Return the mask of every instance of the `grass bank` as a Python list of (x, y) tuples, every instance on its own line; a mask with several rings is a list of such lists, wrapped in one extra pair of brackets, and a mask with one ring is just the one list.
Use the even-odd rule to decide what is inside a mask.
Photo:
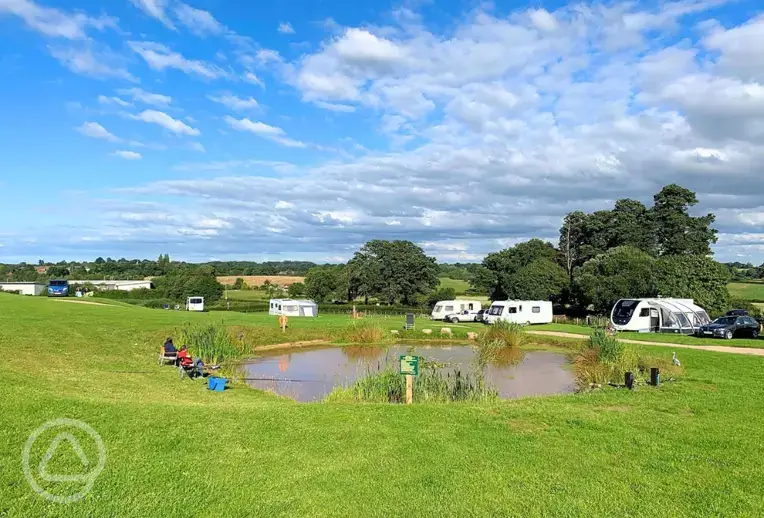
[[(3, 359), (3, 396), (0, 400), (0, 514), (11, 516), (163, 516), (196, 514), (227, 516), (585, 516), (764, 516), (764, 467), (754, 460), (764, 455), (764, 359), (700, 351), (682, 351), (683, 379), (664, 386), (490, 403), (398, 405), (380, 404), (298, 404), (248, 388), (210, 394), (197, 382), (179, 380), (173, 368), (156, 366), (157, 347), (167, 330), (192, 322), (217, 321), (222, 315), (195, 315), (130, 307), (69, 304), (42, 298), (24, 298), (0, 294), (0, 353)], [(62, 416), (88, 422), (103, 438), (108, 458), (88, 497), (71, 505), (52, 504), (31, 491), (21, 470), (20, 454), (29, 434), (44, 422)], [(290, 331), (319, 333), (342, 328), (347, 320), (295, 321)], [(225, 315), (227, 324), (265, 330), (276, 323), (255, 315)], [(670, 358), (670, 349), (637, 345), (653, 355)], [(78, 460), (70, 455), (54, 467), (75, 470)]]

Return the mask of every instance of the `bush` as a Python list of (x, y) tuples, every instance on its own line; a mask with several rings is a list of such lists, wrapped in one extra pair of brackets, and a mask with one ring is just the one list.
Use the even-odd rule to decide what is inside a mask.
[(146, 288), (141, 288), (130, 291), (116, 290), (105, 290), (101, 291), (97, 289), (93, 290), (94, 297), (103, 298), (114, 300), (137, 299), (144, 299), (144, 300), (161, 298), (161, 294), (154, 290)]
[(242, 356), (243, 351), (236, 346), (235, 342), (231, 338), (228, 328), (223, 323), (201, 324), (189, 325), (183, 328), (180, 333), (180, 343), (187, 346), (192, 356), (201, 358), (206, 363), (211, 363), (215, 364), (228, 360), (237, 359)]
[(499, 321), (489, 326), (485, 332), (479, 335), (478, 339), (481, 346), (506, 347), (518, 347), (525, 344), (528, 336), (523, 326), (516, 323), (504, 321)]
[(359, 320), (354, 322), (345, 330), (344, 335), (345, 339), (352, 343), (378, 343), (382, 341), (385, 336), (385, 330), (380, 326), (368, 321)]

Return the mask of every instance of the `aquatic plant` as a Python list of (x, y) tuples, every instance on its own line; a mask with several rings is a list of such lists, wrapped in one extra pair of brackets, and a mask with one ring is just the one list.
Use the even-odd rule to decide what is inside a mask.
[(230, 335), (228, 328), (222, 323), (207, 323), (187, 325), (179, 331), (180, 344), (187, 346), (192, 356), (200, 358), (206, 363), (213, 364), (221, 363), (225, 361), (240, 358), (244, 352), (235, 344)]
[(356, 320), (344, 330), (344, 336), (347, 341), (351, 343), (378, 343), (382, 341), (385, 336), (385, 331), (383, 327), (371, 321), (363, 320)]
[(481, 333), (478, 338), (478, 342), (481, 346), (502, 347), (518, 347), (528, 342), (528, 336), (523, 326), (516, 323), (504, 321), (498, 321), (487, 328), (485, 332)]

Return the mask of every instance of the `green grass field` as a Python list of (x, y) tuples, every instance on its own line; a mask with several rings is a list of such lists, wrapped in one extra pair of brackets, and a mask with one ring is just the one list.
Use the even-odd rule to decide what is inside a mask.
[[(642, 386), (633, 391), (610, 389), (591, 393), (507, 401), (491, 404), (299, 404), (238, 385), (223, 393), (208, 393), (199, 381), (179, 380), (174, 369), (156, 365), (156, 351), (164, 336), (182, 323), (225, 319), (226, 323), (262, 327), (262, 343), (281, 339), (270, 316), (232, 313), (193, 314), (114, 305), (100, 306), (0, 294), (0, 353), (3, 359), (3, 396), (0, 400), (0, 515), (15, 516), (419, 516), (764, 516), (764, 467), (757, 461), (764, 453), (764, 358), (697, 351), (682, 351), (684, 378), (657, 388)], [(84, 420), (102, 436), (106, 450), (105, 468), (84, 500), (66, 505), (48, 502), (29, 489), (22, 472), (21, 453), (29, 434), (45, 421), (63, 417)], [(290, 320), (289, 340), (330, 334), (348, 324), (345, 317), (320, 318), (316, 320)], [(80, 460), (66, 449), (49, 465), (52, 473), (77, 473)], [(671, 349), (644, 347), (652, 354), (669, 358)], [(35, 463), (46, 452), (44, 441), (31, 455)], [(399, 319), (380, 320), (386, 328), (398, 327)], [(83, 442), (88, 457), (95, 451)]]
[(732, 298), (747, 300), (761, 301), (764, 302), (764, 282), (759, 282), (753, 283), (732, 283), (728, 284), (728, 290)]
[(462, 295), (470, 288), (469, 282), (461, 280), (453, 279), (445, 277), (440, 277), (440, 288), (454, 288), (456, 295)]
[(230, 300), (245, 301), (268, 301), (269, 297), (268, 292), (264, 290), (227, 290), (227, 295)]

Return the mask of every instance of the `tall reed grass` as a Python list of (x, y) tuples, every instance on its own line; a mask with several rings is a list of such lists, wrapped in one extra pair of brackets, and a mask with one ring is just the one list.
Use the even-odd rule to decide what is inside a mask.
[(187, 325), (180, 330), (180, 344), (187, 346), (192, 356), (200, 358), (206, 363), (217, 364), (225, 361), (238, 359), (243, 355), (244, 351), (236, 345), (229, 332), (228, 328), (222, 323), (208, 323)]
[(528, 335), (523, 326), (516, 323), (504, 321), (499, 321), (487, 327), (485, 332), (481, 333), (478, 338), (478, 342), (481, 346), (506, 347), (518, 347), (527, 343), (528, 339)]
[(344, 330), (344, 337), (349, 343), (368, 344), (380, 343), (385, 337), (385, 329), (371, 321), (361, 320), (355, 321)]

